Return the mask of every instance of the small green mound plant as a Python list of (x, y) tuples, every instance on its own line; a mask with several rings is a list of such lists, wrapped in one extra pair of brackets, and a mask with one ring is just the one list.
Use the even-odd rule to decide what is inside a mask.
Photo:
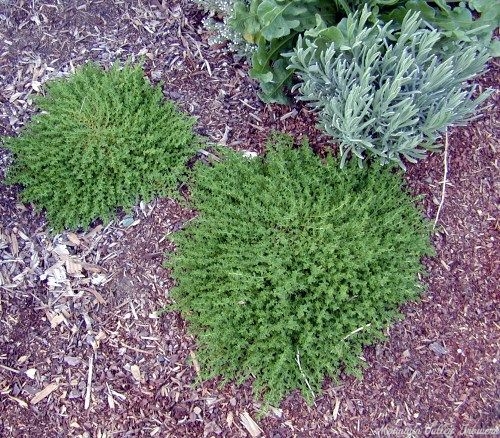
[(22, 184), (22, 199), (46, 210), (48, 221), (55, 231), (65, 228), (86, 227), (97, 218), (107, 221), (112, 218), (118, 207), (130, 208), (140, 199), (148, 202), (153, 196), (172, 193), (185, 170), (185, 163), (193, 155), (199, 140), (193, 131), (194, 119), (181, 112), (172, 102), (164, 100), (161, 86), (153, 87), (146, 78), (140, 65), (126, 64), (122, 67), (117, 64), (106, 70), (93, 63), (87, 63), (69, 77), (48, 81), (44, 94), (36, 97), (35, 102), (40, 110), (19, 136), (4, 139), (4, 145), (14, 153), (14, 163), (8, 174), (8, 182)]
[(319, 393), (325, 376), (335, 377), (342, 368), (348, 373), (360, 376), (362, 348), (384, 338), (383, 330), (400, 315), (398, 308), (404, 302), (418, 298), (422, 289), (417, 276), (422, 270), (421, 257), (432, 252), (429, 240), (429, 227), (410, 195), (402, 190), (402, 176), (386, 167), (360, 168), (353, 163), (340, 170), (338, 161), (330, 156), (324, 161), (317, 157), (306, 144), (294, 149), (291, 137), (279, 135), (270, 140), (266, 156), (250, 160), (234, 152), (228, 152), (224, 160), (213, 167), (201, 164), (196, 165), (191, 198), (200, 215), (173, 237), (177, 249), (166, 262), (177, 282), (172, 291), (173, 309), (179, 310), (188, 322), (199, 343), (198, 356), (204, 378), (219, 376), (240, 382), (254, 376), (254, 392), (268, 404), (275, 405), (292, 390), (299, 389), (309, 402)]

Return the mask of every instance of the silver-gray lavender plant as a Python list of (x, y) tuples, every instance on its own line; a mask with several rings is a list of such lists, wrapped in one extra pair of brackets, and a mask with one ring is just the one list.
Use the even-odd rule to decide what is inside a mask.
[(464, 123), (473, 115), (476, 109), (491, 93), (485, 92), (474, 98), (475, 86), (466, 82), (482, 71), (488, 59), (487, 51), (474, 46), (469, 47), (457, 42), (452, 54), (435, 54), (442, 35), (436, 30), (423, 28), (418, 13), (408, 12), (400, 30), (394, 30), (389, 23), (369, 24), (370, 12), (366, 6), (362, 11), (350, 15), (335, 27), (320, 26), (300, 37), (294, 52), (290, 53), (290, 68), (295, 69), (300, 81), (294, 88), (299, 91), (298, 100), (307, 101), (318, 114), (320, 127), (337, 141), (342, 157), (341, 166), (349, 157), (356, 156), (361, 166), (368, 156), (382, 163), (395, 162), (404, 169), (403, 158), (412, 162), (424, 157), (427, 150), (437, 150), (436, 141), (449, 125)]

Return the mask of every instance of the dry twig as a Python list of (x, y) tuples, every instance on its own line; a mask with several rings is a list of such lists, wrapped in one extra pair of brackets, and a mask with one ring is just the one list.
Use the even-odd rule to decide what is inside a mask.
[(448, 133), (446, 130), (445, 134), (444, 153), (444, 174), (442, 184), (441, 198), (436, 215), (433, 227), (434, 230), (436, 226), (439, 219), (440, 213), (444, 204), (447, 180), (448, 170)]
[(92, 378), (93, 370), (93, 358), (92, 354), (89, 358), (89, 362), (88, 375), (86, 391), (84, 407), (86, 411), (88, 409), (90, 405), (91, 391)]
[[(305, 374), (301, 366), (300, 359), (300, 355), (299, 350), (297, 350), (296, 361), (298, 365), (300, 371), (304, 379), (306, 384), (312, 395), (314, 401), (315, 398), (315, 395)], [(315, 407), (316, 405), (315, 400), (314, 403)]]
[(342, 339), (344, 341), (348, 339), (350, 337), (364, 329), (365, 329), (371, 326), (371, 323), (369, 323), (364, 326), (362, 326), (356, 329), (347, 335)]

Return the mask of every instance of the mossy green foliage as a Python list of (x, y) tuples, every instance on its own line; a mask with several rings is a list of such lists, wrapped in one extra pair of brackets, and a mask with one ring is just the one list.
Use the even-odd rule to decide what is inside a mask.
[(305, 145), (294, 149), (290, 137), (278, 136), (269, 143), (266, 157), (249, 160), (236, 153), (229, 153), (223, 161), (213, 167), (197, 164), (192, 191), (192, 201), (200, 216), (173, 237), (178, 249), (165, 265), (171, 268), (177, 285), (171, 292), (175, 309), (180, 310), (199, 342), (199, 358), (205, 378), (218, 376), (239, 381), (254, 376), (254, 389), (267, 403), (275, 404), (296, 387), (309, 400), (318, 393), (325, 376), (336, 376), (342, 367), (350, 374), (360, 374), (362, 347), (383, 338), (383, 330), (399, 316), (398, 306), (408, 300), (417, 299), (422, 289), (417, 280), (417, 274), (422, 271), (421, 256), (431, 253), (428, 227), (410, 195), (402, 189), (402, 175), (377, 166), (365, 170), (351, 164), (340, 170), (338, 162), (329, 156), (324, 163)]
[(195, 120), (182, 113), (172, 102), (164, 100), (160, 86), (153, 87), (145, 77), (141, 67), (127, 64), (122, 68), (117, 64), (106, 70), (89, 62), (67, 78), (59, 79), (47, 83), (44, 95), (36, 97), (35, 101), (40, 111), (18, 137), (4, 139), (4, 143), (14, 154), (14, 163), (8, 175), (9, 183), (20, 183), (23, 187), (22, 197), (24, 201), (33, 202), (37, 207), (45, 209), (51, 226), (57, 231), (64, 228), (87, 227), (94, 219), (110, 220), (118, 207), (129, 208), (140, 199), (147, 201), (156, 195), (166, 194), (175, 187), (184, 171), (185, 162), (193, 155), (198, 140), (192, 129)]

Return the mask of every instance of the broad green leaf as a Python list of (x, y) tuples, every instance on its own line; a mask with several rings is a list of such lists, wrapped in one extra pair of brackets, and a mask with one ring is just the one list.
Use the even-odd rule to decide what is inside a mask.
[(345, 38), (343, 34), (339, 28), (335, 26), (331, 26), (327, 27), (326, 24), (318, 14), (316, 20), (316, 27), (315, 27), (303, 33), (305, 37), (311, 37), (314, 41), (319, 50), (323, 50), (332, 43), (335, 43), (335, 45), (340, 45), (345, 42)]
[(291, 87), (291, 79), (293, 74), (293, 70), (289, 70), (286, 68), (288, 64), (282, 57), (272, 65), (274, 73), (272, 82), (264, 82), (260, 83), (262, 92), (258, 95), (264, 103), (275, 103), (288, 104), (290, 100), (285, 93), (286, 88)]
[[(250, 76), (255, 79), (265, 82), (269, 82), (273, 80), (272, 75), (272, 66), (273, 62), (280, 58), (281, 54), (292, 48), (297, 34), (291, 34), (270, 43), (261, 38), (257, 49), (252, 58), (252, 67), (250, 71)], [(270, 72), (272, 76), (268, 76)]]
[(307, 11), (306, 8), (296, 5), (297, 1), (290, 1), (280, 4), (274, 0), (264, 0), (260, 5), (257, 12), (258, 14), (259, 20), (262, 26), (261, 31), (262, 36), (269, 41), (288, 35), (295, 28), (299, 27), (300, 23), (299, 16)]
[(228, 21), (229, 25), (235, 30), (239, 32), (242, 36), (246, 36), (246, 40), (251, 43), (254, 43), (254, 36), (258, 34), (261, 28), (258, 17), (257, 10), (257, 2), (252, 2), (249, 7), (240, 1), (237, 1), (234, 6), (234, 14)]

